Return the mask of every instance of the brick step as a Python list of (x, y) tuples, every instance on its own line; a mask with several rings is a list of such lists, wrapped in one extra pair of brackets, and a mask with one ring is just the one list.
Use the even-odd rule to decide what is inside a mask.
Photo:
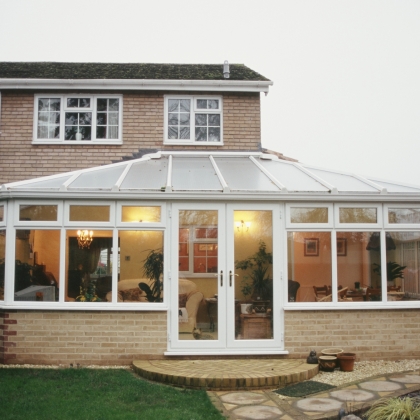
[(278, 388), (310, 379), (318, 373), (318, 364), (308, 364), (302, 359), (253, 359), (240, 359), (236, 360), (228, 359), (204, 360), (138, 360), (133, 362), (134, 371), (142, 377), (149, 380), (179, 387), (212, 390), (232, 390)]

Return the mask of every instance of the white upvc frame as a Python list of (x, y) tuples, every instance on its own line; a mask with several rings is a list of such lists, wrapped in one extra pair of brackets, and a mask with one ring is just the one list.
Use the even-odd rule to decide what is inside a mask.
[[(357, 202), (353, 203), (338, 203), (334, 204), (334, 224), (335, 228), (346, 229), (366, 230), (373, 229), (381, 229), (383, 226), (383, 213), (382, 204), (372, 203), (364, 203)], [(339, 216), (339, 212), (340, 208), (375, 208), (377, 213), (377, 223), (340, 223)]]
[[(83, 202), (70, 200), (65, 202), (37, 200), (17, 200), (8, 204), (10, 212), (16, 216), (9, 219), (7, 224), (6, 249), (6, 284), (4, 301), (0, 302), (1, 307), (8, 307), (16, 309), (69, 310), (67, 309), (77, 310), (158, 311), (168, 310), (169, 292), (164, 293), (164, 301), (159, 303), (151, 302), (118, 302), (118, 239), (119, 231), (132, 230), (134, 226), (117, 226), (115, 222), (115, 203), (111, 201), (99, 201)], [(112, 232), (113, 246), (112, 262), (113, 266), (112, 277), (112, 302), (66, 302), (66, 284), (67, 250), (67, 234), (69, 230), (76, 230), (78, 226), (83, 227), (93, 227), (99, 230)], [(14, 301), (14, 290), (15, 272), (14, 274), (16, 248), (15, 244), (16, 238), (16, 230), (21, 229), (30, 230), (49, 230), (60, 231), (60, 263), (58, 279), (59, 289), (59, 300), (54, 302)], [(69, 208), (71, 204), (82, 205), (110, 205), (110, 222), (69, 222)], [(27, 205), (49, 204), (58, 206), (58, 221), (19, 221), (19, 208), (22, 204)], [(169, 249), (169, 236), (165, 226), (161, 224), (136, 224), (135, 229), (143, 231), (163, 231), (164, 249)], [(168, 276), (166, 266), (169, 262), (167, 257), (163, 277), (164, 289), (168, 290)], [(165, 203), (152, 203), (162, 207), (162, 219), (166, 220), (166, 214)]]
[[(179, 94), (181, 95), (164, 95), (164, 123), (163, 144), (168, 145), (190, 145), (213, 146), (220, 146), (224, 145), (223, 134), (223, 96), (205, 95), (196, 96)], [(188, 99), (191, 101), (190, 112), (190, 139), (168, 139), (168, 101), (171, 99)], [(200, 141), (195, 141), (195, 113), (215, 114), (220, 115), (220, 142)], [(196, 103), (198, 99), (214, 99), (219, 100), (219, 110), (206, 110), (197, 108)]]
[(389, 211), (391, 208), (400, 209), (418, 209), (420, 212), (420, 204), (416, 205), (412, 204), (401, 204), (384, 204), (383, 209), (383, 214), (384, 226), (386, 229), (399, 230), (403, 229), (404, 230), (408, 229), (415, 230), (420, 228), (420, 223), (389, 223)]
[[(56, 201), (40, 200), (18, 200), (15, 202), (16, 210), (14, 213), (14, 225), (17, 227), (23, 226), (28, 227), (33, 227), (35, 228), (43, 226), (48, 227), (53, 227), (62, 226), (63, 222), (63, 201)], [(57, 206), (57, 221), (28, 221), (19, 219), (20, 213), (20, 206), (39, 206), (37, 205)]]
[(0, 207), (2, 208), (3, 212), (3, 218), (4, 219), (0, 220), (0, 226), (6, 226), (7, 216), (7, 203), (5, 200), (4, 202), (0, 202)]
[[(65, 202), (64, 211), (64, 225), (69, 228), (85, 227), (94, 228), (113, 228), (116, 226), (115, 213), (115, 201), (75, 201), (70, 200)], [(70, 207), (74, 205), (82, 207), (98, 206), (96, 207), (109, 206), (109, 221), (70, 221)]]
[[(274, 299), (284, 291), (282, 280), (282, 257), (283, 253), (281, 239), (275, 232), (283, 231), (284, 226), (280, 216), (280, 203), (259, 203), (176, 203), (172, 205), (173, 216), (171, 248), (172, 252), (171, 259), (171, 310), (168, 317), (168, 329), (169, 333), (168, 350), (164, 355), (199, 355), (222, 354), (228, 355), (243, 354), (288, 354), (288, 351), (284, 350), (284, 318), (280, 299)], [(180, 228), (178, 214), (179, 210), (219, 210), (218, 227), (220, 232), (218, 240), (218, 271), (217, 275), (218, 289), (218, 340), (179, 340), (178, 335), (178, 295), (177, 291), (178, 285), (177, 277), (183, 277), (178, 274), (178, 252), (178, 236), (175, 232)], [(235, 340), (234, 322), (235, 314), (228, 310), (228, 303), (234, 301), (235, 297), (234, 287), (230, 285), (230, 270), (235, 276), (234, 245), (234, 213), (236, 211), (272, 211), (273, 254), (275, 263), (273, 266), (273, 277), (278, 281), (273, 281), (273, 339)], [(223, 271), (223, 285), (221, 281), (221, 271)]]
[[(311, 203), (287, 203), (285, 211), (286, 211), (286, 228), (301, 229), (305, 229), (309, 228), (312, 229), (317, 228), (321, 229), (332, 228), (334, 225), (333, 203), (309, 202)], [(291, 223), (291, 208), (311, 208), (315, 209), (320, 208), (328, 208), (328, 223)]]
[[(167, 223), (167, 207), (165, 202), (158, 202), (156, 201), (152, 202), (144, 201), (128, 201), (126, 202), (117, 202), (116, 209), (116, 227), (121, 228), (135, 228), (141, 230), (148, 228), (162, 228), (166, 227)], [(160, 222), (122, 222), (122, 209), (124, 206), (135, 207), (160, 207), (161, 210), (160, 215), (161, 219)]]
[[(141, 232), (150, 231), (163, 233), (163, 250), (169, 250), (169, 235), (167, 231), (164, 227), (141, 226), (137, 226), (137, 230), (132, 227), (125, 226), (123, 227), (117, 227), (114, 229), (113, 244), (113, 248), (117, 251), (113, 253), (112, 291), (112, 302), (108, 303), (114, 309), (123, 310), (121, 309), (130, 310), (146, 311), (149, 310), (166, 310), (168, 307), (169, 298), (168, 275), (169, 258), (164, 258), (163, 281), (163, 302), (118, 302), (118, 265), (119, 243), (119, 232), (136, 230)], [(139, 282), (142, 277), (141, 273), (139, 273)]]
[[(94, 144), (109, 145), (119, 145), (123, 143), (122, 133), (123, 113), (123, 95), (119, 94), (64, 94), (55, 94), (47, 92), (43, 94), (34, 94), (34, 101), (33, 136), (32, 144), (59, 145), (90, 145)], [(55, 99), (60, 99), (60, 139), (38, 139), (37, 135), (38, 123), (38, 106), (40, 98)], [(97, 103), (96, 99), (119, 99), (118, 122), (118, 139), (96, 139), (96, 131)], [(65, 130), (65, 112), (92, 112), (92, 140), (64, 140)], [(88, 108), (67, 108), (67, 98), (87, 98), (91, 99), (91, 106)]]

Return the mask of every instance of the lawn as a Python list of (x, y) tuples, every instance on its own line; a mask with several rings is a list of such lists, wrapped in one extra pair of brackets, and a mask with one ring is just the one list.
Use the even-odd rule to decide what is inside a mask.
[(5, 368), (0, 370), (0, 416), (1, 420), (18, 419), (44, 420), (69, 419), (95, 420), (100, 419), (183, 420), (219, 420), (224, 418), (209, 400), (205, 391), (180, 389), (148, 382), (134, 375), (131, 371), (122, 369), (39, 369)]

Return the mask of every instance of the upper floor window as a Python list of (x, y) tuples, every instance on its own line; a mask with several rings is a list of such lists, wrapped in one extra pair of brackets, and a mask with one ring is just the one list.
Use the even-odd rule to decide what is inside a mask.
[(87, 142), (106, 143), (121, 143), (121, 121), (122, 97), (113, 95), (82, 95), (63, 96), (59, 95), (35, 95), (34, 143), (65, 143), (70, 142), (83, 144)]
[(174, 96), (165, 96), (165, 127), (164, 142), (167, 144), (188, 144), (192, 143), (199, 144), (207, 144), (220, 145), (223, 143), (222, 126), (222, 98), (218, 97)]

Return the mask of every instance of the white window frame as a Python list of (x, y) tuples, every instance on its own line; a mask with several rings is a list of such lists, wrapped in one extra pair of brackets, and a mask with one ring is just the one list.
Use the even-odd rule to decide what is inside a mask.
[[(383, 225), (383, 211), (382, 204), (370, 204), (350, 203), (340, 204), (334, 204), (334, 224), (336, 228), (341, 229), (367, 230), (368, 231), (371, 229), (382, 229)], [(377, 214), (377, 223), (340, 223), (339, 216), (339, 212), (340, 208), (376, 208)]]
[[(312, 229), (321, 229), (332, 228), (334, 224), (333, 209), (333, 204), (313, 203), (302, 203), (297, 204), (291, 203), (286, 203), (286, 228), (301, 229), (308, 229), (309, 227)], [(328, 222), (324, 223), (295, 223), (291, 222), (291, 208), (328, 208)]]
[[(63, 205), (62, 202), (56, 202), (40, 200), (29, 201), (27, 200), (23, 200), (21, 201), (16, 201), (16, 210), (14, 214), (14, 225), (19, 228), (19, 226), (23, 226), (44, 227), (51, 227), (62, 226)], [(20, 206), (36, 206), (39, 205), (57, 206), (57, 220), (53, 221), (28, 221), (19, 219), (20, 213)]]
[[(116, 210), (116, 228), (128, 228), (132, 227), (141, 230), (145, 228), (159, 228), (166, 227), (166, 216), (167, 212), (166, 207), (166, 203), (158, 202), (123, 202), (125, 203), (118, 202)], [(161, 217), (160, 222), (122, 222), (122, 206), (139, 207), (160, 207), (161, 211)]]
[[(32, 144), (42, 144), (55, 145), (59, 144), (72, 145), (90, 145), (94, 144), (111, 145), (122, 144), (123, 142), (122, 136), (123, 106), (123, 95), (109, 94), (110, 95), (104, 94), (95, 95), (89, 94), (73, 94), (59, 95), (48, 93), (43, 94), (34, 94), (33, 139)], [(60, 99), (60, 137), (57, 139), (37, 139), (38, 125), (38, 104), (40, 98), (53, 99)], [(96, 139), (97, 118), (97, 99), (119, 99), (118, 132), (118, 139)], [(65, 112), (80, 112), (84, 111), (92, 113), (92, 140), (65, 140)], [(91, 106), (88, 108), (67, 108), (67, 98), (87, 98), (91, 99)]]
[(389, 211), (391, 208), (410, 209), (420, 209), (420, 205), (416, 205), (410, 204), (412, 205), (396, 204), (384, 204), (384, 212), (383, 216), (384, 222), (384, 227), (388, 230), (394, 230), (398, 231), (402, 229), (416, 230), (420, 227), (420, 223), (389, 223)]
[[(64, 223), (65, 227), (74, 228), (78, 226), (82, 228), (87, 226), (90, 230), (94, 228), (102, 228), (107, 229), (115, 227), (115, 203), (111, 201), (82, 201), (84, 202), (76, 201), (66, 201), (64, 211)], [(87, 206), (85, 207), (95, 206), (101, 207), (102, 206), (108, 206), (110, 210), (109, 213), (109, 221), (70, 221), (70, 206), (74, 206)]]
[(200, 273), (194, 273), (194, 244), (212, 244), (219, 245), (219, 226), (217, 227), (218, 231), (218, 238), (195, 238), (195, 228), (214, 228), (214, 225), (194, 225), (184, 226), (180, 225), (178, 229), (189, 229), (189, 240), (190, 248), (188, 257), (189, 269), (190, 270), (184, 271), (179, 270), (180, 277), (193, 278), (214, 278), (216, 273), (210, 273), (206, 272)]
[(0, 207), (4, 208), (3, 209), (3, 220), (0, 220), (0, 226), (6, 226), (7, 214), (7, 203), (5, 202), (0, 202)]
[[(164, 95), (164, 139), (163, 143), (166, 145), (192, 145), (211, 146), (221, 146), (224, 144), (223, 137), (223, 100), (222, 96), (206, 95), (195, 96), (191, 95)], [(168, 139), (168, 101), (171, 99), (187, 99), (192, 101), (190, 108), (190, 136), (193, 138), (187, 139)], [(217, 114), (220, 115), (220, 142), (204, 141), (195, 141), (195, 113)], [(203, 110), (197, 108), (197, 100), (206, 100), (204, 99), (219, 100), (219, 110)]]

